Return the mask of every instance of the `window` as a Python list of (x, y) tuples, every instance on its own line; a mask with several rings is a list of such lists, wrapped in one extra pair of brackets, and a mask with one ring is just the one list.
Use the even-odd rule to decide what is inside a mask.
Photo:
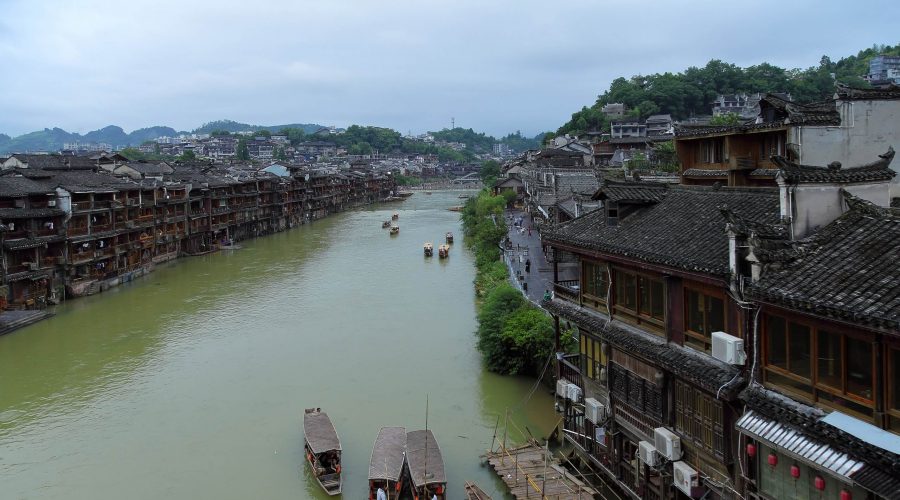
[(765, 379), (767, 383), (778, 385), (813, 401), (844, 411), (849, 411), (871, 417), (874, 406), (874, 349), (871, 341), (857, 337), (814, 327), (775, 316), (765, 315)]
[(617, 226), (618, 220), (618, 206), (617, 202), (606, 201), (607, 219), (607, 226)]
[(888, 368), (888, 376), (887, 387), (888, 391), (887, 404), (887, 410), (890, 416), (890, 424), (889, 429), (896, 433), (900, 433), (900, 347), (892, 347), (887, 350)]
[(627, 272), (615, 270), (615, 300), (616, 308), (640, 323), (648, 323), (662, 328), (665, 318), (665, 290), (663, 281)]
[(581, 368), (583, 375), (591, 379), (599, 381), (601, 369), (606, 366), (606, 357), (601, 348), (602, 344), (600, 340), (596, 339), (581, 332), (580, 337)]
[(701, 142), (701, 152), (703, 160), (703, 163), (720, 163), (724, 162), (724, 140), (712, 139), (714, 140), (706, 140)]
[(724, 437), (723, 408), (720, 402), (713, 397), (679, 380), (675, 380), (675, 427), (680, 434), (700, 448), (722, 459), (724, 458), (725, 442)]
[[(583, 293), (587, 305), (593, 305), (598, 306), (597, 302), (606, 303), (607, 299), (609, 285), (608, 274), (608, 269), (606, 264), (582, 260), (582, 273)], [(594, 305), (589, 303), (594, 301)]]
[(706, 352), (711, 352), (711, 334), (715, 331), (724, 331), (725, 306), (722, 298), (705, 294), (695, 290), (685, 288), (685, 344), (698, 350)]

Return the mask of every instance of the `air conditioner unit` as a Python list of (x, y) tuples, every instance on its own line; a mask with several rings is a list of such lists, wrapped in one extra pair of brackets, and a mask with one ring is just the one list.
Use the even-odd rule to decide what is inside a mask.
[(567, 389), (567, 398), (574, 402), (580, 402), (582, 395), (582, 389), (575, 384), (569, 383)]
[(681, 458), (682, 454), (680, 440), (678, 436), (666, 428), (662, 427), (657, 427), (654, 432), (655, 446), (661, 455), (670, 460), (677, 460)]
[(585, 398), (585, 415), (587, 419), (595, 424), (603, 423), (606, 416), (606, 409), (604, 404), (593, 398)]
[(565, 398), (567, 395), (567, 388), (569, 384), (567, 380), (563, 378), (559, 378), (556, 383), (556, 392), (557, 396)]
[(698, 492), (699, 484), (698, 472), (687, 464), (681, 461), (673, 462), (673, 481), (675, 486), (682, 492), (691, 497), (696, 497)]
[(48, 207), (56, 207), (57, 203), (57, 200), (53, 199), (49, 200), (48, 201)]
[(642, 462), (652, 467), (659, 465), (661, 461), (658, 451), (653, 444), (647, 441), (639, 441), (639, 457)]
[(744, 340), (720, 331), (712, 332), (712, 355), (713, 357), (726, 363), (737, 365), (743, 365), (746, 360), (746, 355), (744, 351)]

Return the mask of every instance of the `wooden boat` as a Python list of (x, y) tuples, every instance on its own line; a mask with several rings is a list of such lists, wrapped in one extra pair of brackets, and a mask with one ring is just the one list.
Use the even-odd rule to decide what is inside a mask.
[(474, 482), (466, 481), (464, 487), (466, 495), (466, 500), (492, 500), (492, 497), (486, 493)]
[(430, 195), (433, 193), (430, 191), (426, 191), (425, 193), (426, 195)]
[(462, 206), (453, 206), (447, 209), (450, 211), (459, 212), (463, 210), (464, 207)]
[(433, 244), (430, 242), (426, 242), (423, 246), (424, 256), (429, 257), (433, 256)]
[(447, 258), (449, 255), (449, 249), (450, 249), (449, 245), (445, 244), (441, 244), (438, 249), (439, 258)]
[(375, 441), (370, 459), (368, 481), (369, 479), (369, 499), (377, 499), (377, 492), (379, 488), (383, 490), (388, 500), (398, 500), (404, 488), (403, 473), (407, 435), (405, 428), (401, 427), (381, 427)]
[(393, 212), (392, 216), (392, 220), (398, 220), (399, 218), (399, 212)]
[(316, 479), (325, 492), (330, 495), (336, 495), (341, 493), (342, 487), (341, 455), (341, 445), (335, 429), (328, 415), (319, 408), (305, 409), (304, 418), (305, 452), (307, 460)]
[(407, 198), (413, 195), (415, 193), (411, 192), (397, 192), (395, 196), (403, 198)]
[(418, 430), (407, 433), (406, 439), (407, 449), (406, 457), (407, 471), (414, 498), (423, 500), (435, 497), (439, 500), (446, 500), (446, 480), (442, 455), (431, 430)]
[(394, 235), (398, 234), (400, 229), (398, 224), (392, 224), (390, 227), (390, 235)]
[(445, 237), (446, 239), (446, 243), (448, 244), (452, 244), (454, 238), (452, 232), (447, 232)]
[(382, 222), (382, 228), (388, 228), (391, 226), (391, 222), (390, 220), (386, 220)]

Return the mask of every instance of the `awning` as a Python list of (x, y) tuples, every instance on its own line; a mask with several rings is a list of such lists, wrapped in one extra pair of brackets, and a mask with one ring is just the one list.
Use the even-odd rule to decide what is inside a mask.
[(862, 468), (864, 463), (856, 460), (829, 445), (809, 437), (794, 428), (762, 416), (749, 409), (737, 422), (736, 426), (739, 431), (747, 435), (797, 459), (808, 463), (816, 468), (826, 470), (846, 482), (853, 482), (850, 476)]

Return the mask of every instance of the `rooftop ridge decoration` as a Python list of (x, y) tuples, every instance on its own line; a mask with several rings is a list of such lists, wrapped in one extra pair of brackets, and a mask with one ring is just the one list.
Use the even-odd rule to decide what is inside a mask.
[(886, 153), (878, 155), (879, 159), (866, 164), (848, 168), (844, 168), (839, 162), (833, 162), (826, 167), (803, 165), (792, 161), (782, 156), (775, 155), (771, 157), (771, 161), (779, 167), (779, 176), (789, 183), (821, 182), (836, 182), (841, 183), (887, 181), (891, 180), (897, 173), (889, 168), (896, 153), (890, 145)]
[(892, 84), (885, 88), (875, 88), (867, 89), (852, 87), (840, 83), (836, 83), (836, 91), (833, 97), (837, 100), (893, 100), (900, 99), (900, 86)]
[(788, 307), (809, 314), (851, 322), (879, 330), (900, 331), (900, 284), (893, 276), (900, 254), (897, 242), (900, 237), (900, 211), (889, 208), (882, 208), (840, 190), (850, 209), (836, 220), (808, 237), (797, 241), (766, 239), (757, 236), (749, 238), (751, 253), (763, 267), (760, 279), (749, 287), (748, 292), (751, 297), (767, 303)]

